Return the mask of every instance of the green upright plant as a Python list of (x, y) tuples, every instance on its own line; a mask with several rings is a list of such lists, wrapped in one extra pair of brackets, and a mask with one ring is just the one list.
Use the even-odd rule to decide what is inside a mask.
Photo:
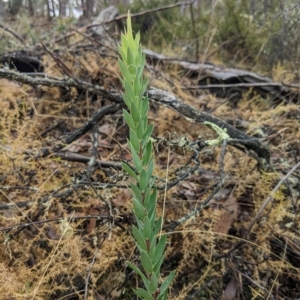
[(128, 144), (130, 148), (133, 160), (134, 167), (133, 168), (123, 162), (123, 168), (132, 178), (130, 185), (132, 193), (133, 211), (136, 221), (137, 226), (133, 226), (132, 231), (133, 236), (140, 255), (141, 268), (129, 262), (128, 265), (139, 275), (142, 280), (144, 287), (138, 288), (133, 292), (142, 299), (151, 300), (160, 300), (167, 299), (168, 288), (175, 275), (175, 271), (171, 272), (162, 283), (160, 271), (164, 258), (164, 253), (166, 245), (166, 235), (159, 234), (162, 227), (162, 217), (156, 219), (156, 210), (157, 192), (153, 175), (154, 164), (151, 135), (153, 131), (153, 124), (148, 125), (148, 115), (149, 102), (148, 98), (144, 96), (148, 83), (147, 78), (143, 78), (143, 71), (145, 63), (145, 58), (140, 45), (140, 37), (139, 32), (134, 38), (132, 30), (130, 15), (128, 13), (127, 24), (127, 28), (121, 38), (121, 45), (119, 49), (120, 56), (119, 63), (122, 75), (121, 81), (125, 92), (122, 96), (127, 108), (123, 110), (123, 115), (125, 120), (129, 127), (129, 137)]

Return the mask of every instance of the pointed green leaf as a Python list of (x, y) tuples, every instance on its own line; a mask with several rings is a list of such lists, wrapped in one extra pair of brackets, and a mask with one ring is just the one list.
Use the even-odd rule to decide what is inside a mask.
[(154, 271), (157, 275), (158, 277), (160, 273), (160, 269), (162, 264), (164, 260), (164, 256), (165, 255), (161, 256), (159, 260), (153, 267), (153, 273)]
[(151, 273), (152, 273), (153, 267), (152, 268), (152, 263), (148, 254), (144, 251), (141, 254), (141, 263), (146, 272)]
[(130, 142), (131, 153), (132, 153), (133, 160), (135, 167), (139, 173), (140, 173), (143, 167), (143, 166), (142, 162), (133, 146), (132, 146)]
[(122, 47), (120, 46), (118, 46), (118, 49), (119, 53), (121, 56), (123, 62), (127, 62), (127, 58), (125, 53)]
[(177, 271), (173, 270), (164, 281), (161, 285), (160, 288), (160, 294), (163, 294), (167, 289), (170, 285), (175, 276), (175, 272)]
[[(131, 64), (129, 65), (128, 66), (129, 71), (132, 75), (132, 81), (135, 82), (136, 72), (136, 66)], [(132, 85), (135, 87), (135, 84)], [(135, 94), (138, 95), (138, 94), (139, 93)]]
[[(143, 151), (143, 162), (144, 166), (148, 165), (148, 164), (150, 161), (152, 157), (152, 144), (151, 140), (149, 140), (146, 146)], [(153, 168), (152, 168), (151, 172), (149, 171), (150, 173), (146, 172), (148, 173), (146, 174), (151, 176), (147, 178), (150, 178), (152, 176)], [(153, 165), (153, 161), (152, 159), (152, 163)]]
[[(135, 74), (135, 78), (133, 86), (134, 86), (134, 91), (135, 95), (139, 95), (141, 86), (141, 78), (136, 75)], [(138, 70), (135, 70), (135, 73), (138, 73)]]
[[(134, 54), (132, 50), (133, 49), (127, 48), (127, 64), (128, 66), (132, 65), (135, 66), (136, 64)], [(136, 74), (131, 72), (132, 75), (134, 75)]]
[(133, 201), (134, 210), (135, 216), (136, 214), (139, 218), (143, 219), (144, 218), (146, 214), (145, 209), (141, 203), (140, 204), (139, 200), (134, 197), (133, 197), (132, 201)]
[(156, 242), (157, 238), (155, 236), (150, 242), (150, 249), (148, 253), (149, 253), (149, 256), (152, 261), (153, 261), (153, 258), (155, 254), (156, 246)]
[(138, 124), (140, 120), (140, 114), (136, 105), (134, 101), (133, 103), (132, 101), (131, 106), (130, 112), (135, 123), (136, 124)]
[(130, 128), (130, 133), (129, 131), (130, 137), (130, 141), (135, 150), (138, 152), (140, 151), (140, 142), (138, 138), (137, 137), (137, 136), (134, 131)]
[(142, 195), (140, 189), (137, 187), (138, 186), (132, 183), (130, 183), (131, 188), (133, 193), (138, 200), (142, 201)]
[(152, 231), (151, 222), (147, 216), (144, 219), (144, 238), (147, 240), (149, 240), (151, 236)]
[(154, 299), (149, 292), (142, 288), (137, 288), (137, 290), (133, 290), (135, 294), (139, 297), (144, 300), (154, 300)]
[(165, 249), (166, 243), (166, 235), (162, 235), (164, 236), (161, 236), (156, 248), (155, 254), (153, 259), (153, 263), (156, 264), (162, 256)]
[(143, 134), (144, 134), (148, 126), (148, 117), (147, 116), (143, 116), (142, 121), (143, 119), (143, 131), (144, 129)]
[(144, 95), (146, 90), (147, 90), (148, 84), (148, 79), (146, 76), (143, 80), (142, 90), (141, 88), (142, 95)]
[(134, 224), (132, 227), (132, 231), (134, 238), (139, 246), (145, 251), (147, 251), (146, 241), (145, 240), (143, 236), (139, 230)]
[(152, 176), (154, 167), (154, 163), (153, 160), (150, 160), (147, 171), (146, 174), (147, 172), (147, 182), (149, 182)]
[(150, 219), (152, 219), (152, 215), (153, 215), (156, 209), (156, 201), (153, 201), (150, 195), (150, 200), (147, 206), (145, 206), (148, 212), (148, 215)]
[(141, 118), (137, 125), (137, 130), (136, 132), (139, 139), (142, 139), (144, 134), (144, 127), (145, 129), (144, 124), (144, 120), (142, 119)]
[(132, 177), (138, 181), (138, 177), (135, 173), (126, 163), (122, 162), (122, 167), (124, 170), (126, 172)]
[(159, 294), (159, 295), (156, 300), (167, 300), (167, 291), (166, 291), (163, 293)]
[(156, 203), (157, 199), (156, 196), (157, 198), (157, 191), (155, 187), (150, 195), (150, 193), (146, 193), (146, 196), (144, 202), (144, 206), (148, 209), (153, 206), (153, 203)]
[[(135, 217), (138, 226), (137, 226), (139, 231), (140, 231), (141, 234), (143, 234), (144, 230), (144, 224), (142, 219), (136, 217), (136, 219)], [(147, 246), (147, 250), (148, 252), (148, 248)]]
[(139, 187), (141, 191), (141, 192), (145, 192), (145, 191), (147, 187), (147, 175), (145, 170), (143, 169), (142, 169), (140, 174), (139, 183)]
[(127, 265), (141, 277), (146, 288), (150, 290), (150, 285), (147, 278), (146, 277), (139, 268), (130, 262), (127, 262)]
[(150, 281), (150, 289), (151, 293), (153, 293), (157, 290), (158, 286), (158, 279), (155, 273), (152, 273)]
[(153, 187), (155, 183), (156, 177), (152, 176), (149, 180), (148, 185), (149, 188), (152, 188)]
[[(130, 102), (131, 103), (135, 101), (136, 95), (135, 95), (131, 85), (130, 85), (128, 81), (125, 81), (124, 84), (125, 91), (126, 95)], [(130, 103), (129, 108), (130, 110), (131, 105)]]
[(130, 108), (131, 102), (129, 101), (126, 95), (127, 94), (122, 93), (122, 98), (125, 103), (130, 110)]
[[(142, 99), (141, 103), (142, 103), (141, 115), (144, 116), (148, 114), (149, 104), (149, 100), (147, 98), (143, 98), (145, 99)], [(140, 95), (139, 95), (140, 97), (142, 96)]]
[(150, 189), (148, 193), (148, 187), (145, 193), (144, 203), (144, 207), (148, 208), (147, 207), (147, 206), (150, 200)]
[(125, 81), (132, 82), (132, 76), (129, 71), (127, 67), (123, 61), (119, 59), (118, 60), (119, 66), (121, 70), (122, 75)]
[(148, 127), (144, 134), (143, 139), (146, 143), (147, 140), (147, 143), (149, 139), (152, 134), (153, 130), (154, 127), (152, 123), (148, 126)]
[(123, 115), (126, 122), (130, 128), (134, 131), (136, 131), (136, 127), (134, 122), (130, 114), (124, 109), (123, 110)]
[(153, 234), (156, 236), (161, 229), (162, 221), (162, 217), (159, 217), (156, 221), (155, 227), (153, 231)]

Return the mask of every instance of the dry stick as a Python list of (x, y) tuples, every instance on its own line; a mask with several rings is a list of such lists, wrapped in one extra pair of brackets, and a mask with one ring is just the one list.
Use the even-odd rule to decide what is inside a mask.
[(74, 80), (74, 78), (58, 78), (54, 79), (46, 78), (36, 78), (32, 76), (25, 75), (21, 73), (10, 70), (7, 68), (0, 68), (0, 78), (5, 78), (12, 81), (15, 81), (35, 86), (42, 85), (40, 86), (59, 87), (63, 88), (70, 87), (74, 87), (86, 90), (87, 91), (92, 92), (96, 94), (104, 97), (107, 99), (117, 103), (122, 103), (122, 96), (118, 93), (113, 93), (106, 90), (102, 87), (97, 85), (92, 84), (82, 80)]
[[(88, 163), (91, 159), (92, 158), (76, 153), (70, 152), (66, 151), (68, 152), (63, 152), (53, 153), (52, 156), (61, 158), (62, 159), (68, 161), (79, 162), (84, 163)], [(96, 158), (96, 163), (102, 167), (105, 168), (109, 168), (122, 169), (122, 167), (121, 163), (110, 161), (104, 161), (97, 159)], [(1, 185), (0, 187), (1, 189)]]
[[(259, 140), (248, 135), (238, 130), (229, 124), (209, 114), (197, 110), (188, 105), (172, 94), (162, 90), (151, 87), (146, 93), (150, 100), (167, 106), (188, 119), (191, 119), (201, 123), (208, 122), (213, 123), (223, 129), (226, 129), (229, 136), (228, 144), (232, 145), (240, 150), (245, 151), (241, 145), (247, 149), (256, 152), (257, 156), (255, 157), (264, 169), (270, 160), (270, 153), (268, 147), (262, 144)], [(36, 78), (21, 74), (18, 72), (12, 71), (6, 68), (0, 68), (0, 78), (5, 78), (9, 80), (16, 81), (32, 85), (55, 86), (64, 88), (69, 87), (77, 87), (102, 96), (111, 101), (117, 103), (123, 103), (122, 97), (120, 93), (107, 91), (103, 87), (80, 80), (74, 80), (73, 78), (59, 79)], [(263, 158), (266, 161), (262, 161)]]
[(261, 285), (254, 280), (249, 276), (248, 275), (243, 273), (237, 269), (236, 270), (237, 272), (246, 278), (256, 286), (261, 289), (267, 293), (268, 293), (268, 299), (270, 296), (272, 300), (274, 300), (275, 299), (266, 288)]
[(15, 32), (11, 29), (4, 25), (5, 24), (0, 23), (0, 27), (4, 29), (6, 31), (10, 33), (16, 38), (23, 44), (26, 42)]
[(270, 160), (270, 152), (267, 146), (263, 144), (257, 139), (250, 136), (239, 130), (222, 120), (207, 113), (197, 110), (185, 103), (179, 99), (174, 95), (168, 92), (152, 87), (146, 92), (150, 100), (153, 100), (159, 103), (167, 106), (179, 113), (189, 120), (194, 120), (203, 124), (205, 122), (213, 123), (222, 129), (226, 131), (230, 138), (227, 143), (241, 150), (245, 151), (242, 146), (246, 146), (246, 149), (254, 151), (258, 157), (255, 157), (264, 169), (269, 164)]
[(247, 230), (245, 237), (247, 237), (256, 221), (259, 219), (263, 211), (268, 204), (273, 198), (273, 196), (277, 191), (279, 188), (291, 175), (300, 165), (300, 160), (286, 175), (282, 178), (271, 192), (270, 194), (264, 202), (254, 219), (252, 221)]
[[(57, 218), (49, 219), (37, 221), (34, 221), (29, 223), (25, 223), (7, 227), (0, 227), (0, 232), (7, 232), (20, 228), (25, 228), (34, 225), (39, 225), (52, 222), (58, 222), (64, 219), (63, 217), (59, 217)], [(91, 219), (102, 220), (110, 220), (111, 218), (110, 216), (106, 215), (86, 215), (84, 216), (76, 216), (72, 217), (72, 220), (87, 220)]]
[(277, 82), (257, 82), (255, 83), (244, 83), (226, 84), (227, 83), (221, 84), (216, 84), (198, 85), (194, 86), (182, 87), (180, 88), (187, 90), (202, 89), (221, 88), (244, 87), (266, 87), (273, 86), (277, 87), (287, 86), (295, 88), (300, 89), (300, 85), (292, 84), (294, 85), (288, 85), (282, 82), (281, 83)]
[[(273, 283), (268, 295), (267, 299), (265, 300), (267, 300), (271, 297), (273, 300), (273, 297), (271, 293), (277, 281), (279, 274), (280, 270), (279, 269), (274, 280), (273, 279)], [(284, 261), (286, 255), (287, 247), (287, 241), (286, 241), (284, 249), (284, 251), (280, 264), (281, 264), (280, 269)]]
[[(195, 1), (189, 1), (187, 2), (177, 2), (177, 3), (164, 6), (148, 10), (142, 12), (136, 13), (131, 14), (131, 18), (153, 13), (156, 12), (173, 8), (178, 6), (182, 6), (189, 5)], [(82, 27), (77, 31), (83, 31), (90, 28), (101, 26), (127, 18), (127, 13), (118, 16), (113, 19), (100, 23), (93, 24)], [(74, 32), (68, 34), (53, 41), (53, 43), (57, 43), (70, 37), (74, 35), (76, 33)]]

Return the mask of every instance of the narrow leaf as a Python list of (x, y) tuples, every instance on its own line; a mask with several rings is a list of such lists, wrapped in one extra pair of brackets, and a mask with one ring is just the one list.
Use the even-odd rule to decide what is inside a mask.
[(149, 289), (150, 289), (150, 285), (147, 278), (146, 277), (140, 269), (136, 266), (130, 262), (127, 262), (127, 265), (137, 273), (142, 279), (146, 288)]
[(133, 290), (135, 294), (139, 297), (144, 300), (154, 300), (154, 299), (149, 292), (142, 288), (137, 288), (137, 290)]
[[(134, 101), (135, 101), (136, 95), (135, 95), (131, 85), (128, 81), (125, 81), (124, 84), (125, 92), (127, 97), (130, 101), (130, 103)], [(130, 110), (130, 106), (129, 104), (129, 108)]]
[(130, 128), (134, 131), (136, 130), (136, 127), (134, 122), (130, 114), (124, 109), (123, 110), (123, 115), (126, 122)]
[(136, 124), (138, 124), (140, 120), (140, 114), (138, 109), (134, 101), (133, 103), (132, 101), (131, 106), (130, 112), (135, 123)]
[(131, 67), (136, 65), (135, 59), (133, 51), (129, 48), (127, 50), (127, 64), (129, 68), (130, 73), (135, 76), (136, 74), (136, 67), (133, 73), (133, 69), (132, 71)]
[[(149, 162), (152, 156), (152, 144), (151, 140), (149, 140), (146, 146), (143, 151), (143, 162), (144, 166), (148, 165)], [(152, 169), (149, 179), (152, 175), (153, 167)], [(148, 171), (147, 174), (148, 176)], [(152, 162), (153, 164), (153, 161)]]
[(150, 249), (148, 253), (149, 253), (149, 256), (153, 263), (153, 259), (155, 254), (156, 246), (156, 242), (157, 238), (155, 236), (153, 239), (153, 236), (150, 242)]
[(147, 128), (145, 127), (144, 126), (144, 120), (142, 119), (140, 119), (137, 125), (137, 130), (136, 132), (139, 139), (142, 139), (144, 134), (144, 128)]
[(125, 172), (126, 172), (132, 177), (138, 181), (138, 177), (135, 173), (126, 163), (122, 162), (122, 166)]
[(140, 142), (138, 138), (137, 137), (137, 136), (134, 131), (130, 128), (130, 133), (129, 131), (130, 137), (130, 141), (132, 145), (138, 153), (140, 150)]
[(146, 174), (147, 172), (147, 181), (151, 181), (150, 180), (152, 177), (154, 167), (154, 163), (152, 159), (151, 159), (149, 163), (148, 168)]
[(122, 61), (126, 63), (127, 61), (127, 57), (122, 47), (120, 46), (118, 46), (118, 50), (120, 55), (121, 55)]
[(137, 76), (138, 71), (139, 72), (137, 68), (135, 71), (135, 75), (134, 86), (133, 84), (134, 88), (134, 92), (136, 96), (137, 95), (138, 96), (140, 91), (141, 85), (142, 78), (141, 80), (141, 78)]
[(136, 169), (137, 169), (138, 172), (142, 172), (141, 171), (143, 167), (143, 166), (142, 162), (137, 153), (137, 152), (131, 144), (130, 145), (131, 151), (133, 159), (134, 164)]
[(162, 264), (164, 260), (164, 256), (162, 256), (159, 260), (153, 267), (153, 273), (154, 271), (157, 275), (158, 277), (160, 273), (160, 269)]
[(150, 189), (148, 193), (147, 191), (149, 190), (147, 189), (145, 193), (144, 203), (144, 207), (148, 208), (147, 207), (150, 200)]
[(163, 294), (167, 289), (170, 285), (175, 276), (175, 272), (177, 271), (173, 270), (168, 276), (165, 280), (161, 285), (160, 288), (160, 294)]
[(162, 217), (159, 217), (156, 221), (155, 227), (153, 231), (154, 235), (156, 236), (160, 230), (161, 229), (162, 221)]
[(119, 66), (121, 70), (122, 75), (125, 80), (125, 81), (132, 82), (132, 76), (129, 71), (127, 67), (123, 61), (119, 59), (118, 60)]
[(122, 93), (122, 98), (126, 105), (127, 105), (128, 109), (130, 109), (131, 102), (129, 101), (126, 95), (127, 94)]
[(145, 170), (143, 169), (142, 169), (140, 174), (139, 183), (139, 187), (141, 191), (141, 192), (145, 192), (145, 189), (146, 191), (148, 181), (147, 180), (147, 174)]
[(148, 254), (144, 251), (141, 254), (141, 261), (142, 265), (146, 272), (151, 273), (152, 273), (153, 267), (152, 268), (152, 263)]
[(159, 295), (156, 300), (167, 300), (167, 291), (166, 291), (163, 293), (159, 294)]
[(157, 191), (156, 187), (155, 187), (152, 192), (151, 195), (146, 195), (149, 196), (145, 198), (144, 205), (147, 209), (149, 211), (155, 206), (157, 199)]
[(148, 126), (148, 127), (144, 134), (143, 139), (143, 140), (148, 142), (149, 139), (152, 134), (153, 130), (154, 127), (152, 123)]
[[(149, 104), (149, 100), (146, 98), (145, 98), (140, 102), (142, 102), (142, 106), (141, 115), (143, 116), (148, 114)], [(142, 98), (140, 94), (139, 96), (141, 98)]]
[(146, 214), (145, 209), (138, 199), (137, 200), (134, 196), (132, 200), (133, 202), (134, 208), (134, 212), (138, 217), (142, 219), (144, 218)]
[(140, 189), (137, 187), (138, 186), (132, 183), (130, 183), (130, 184), (132, 191), (136, 198), (140, 200), (141, 202), (142, 200), (142, 195)]
[(134, 224), (132, 227), (132, 231), (134, 238), (139, 246), (145, 251), (147, 251), (146, 241), (145, 240), (143, 236), (136, 226)]
[(152, 230), (151, 223), (150, 219), (146, 216), (144, 219), (144, 233), (143, 233), (145, 240), (149, 240), (151, 236)]
[(162, 256), (165, 249), (166, 243), (166, 235), (162, 235), (164, 236), (161, 236), (156, 248), (155, 254), (153, 259), (153, 263), (156, 264)]
[(157, 290), (158, 284), (158, 279), (155, 273), (152, 273), (150, 281), (150, 289), (151, 293), (153, 293)]

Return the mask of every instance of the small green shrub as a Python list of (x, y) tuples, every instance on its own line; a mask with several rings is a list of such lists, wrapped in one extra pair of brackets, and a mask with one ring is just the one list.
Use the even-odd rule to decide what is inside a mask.
[(128, 14), (127, 25), (127, 29), (121, 38), (121, 45), (119, 49), (120, 56), (119, 63), (122, 75), (121, 81), (125, 92), (122, 96), (127, 108), (123, 110), (123, 115), (125, 120), (129, 127), (129, 136), (128, 143), (133, 159), (134, 169), (127, 164), (123, 163), (123, 168), (132, 178), (130, 185), (132, 193), (133, 211), (136, 221), (137, 226), (133, 225), (132, 232), (135, 242), (140, 254), (140, 258), (142, 269), (128, 261), (128, 265), (142, 278), (144, 288), (138, 288), (133, 292), (141, 298), (148, 300), (160, 300), (167, 299), (168, 288), (175, 275), (175, 271), (171, 272), (167, 278), (161, 284), (160, 269), (164, 259), (164, 253), (166, 245), (166, 235), (158, 235), (162, 227), (162, 217), (156, 219), (156, 207), (157, 193), (153, 174), (154, 164), (151, 136), (153, 129), (153, 124), (148, 125), (148, 114), (149, 102), (148, 98), (144, 96), (148, 83), (147, 78), (143, 78), (143, 71), (145, 63), (145, 56), (142, 52), (139, 33), (133, 38), (130, 16)]

